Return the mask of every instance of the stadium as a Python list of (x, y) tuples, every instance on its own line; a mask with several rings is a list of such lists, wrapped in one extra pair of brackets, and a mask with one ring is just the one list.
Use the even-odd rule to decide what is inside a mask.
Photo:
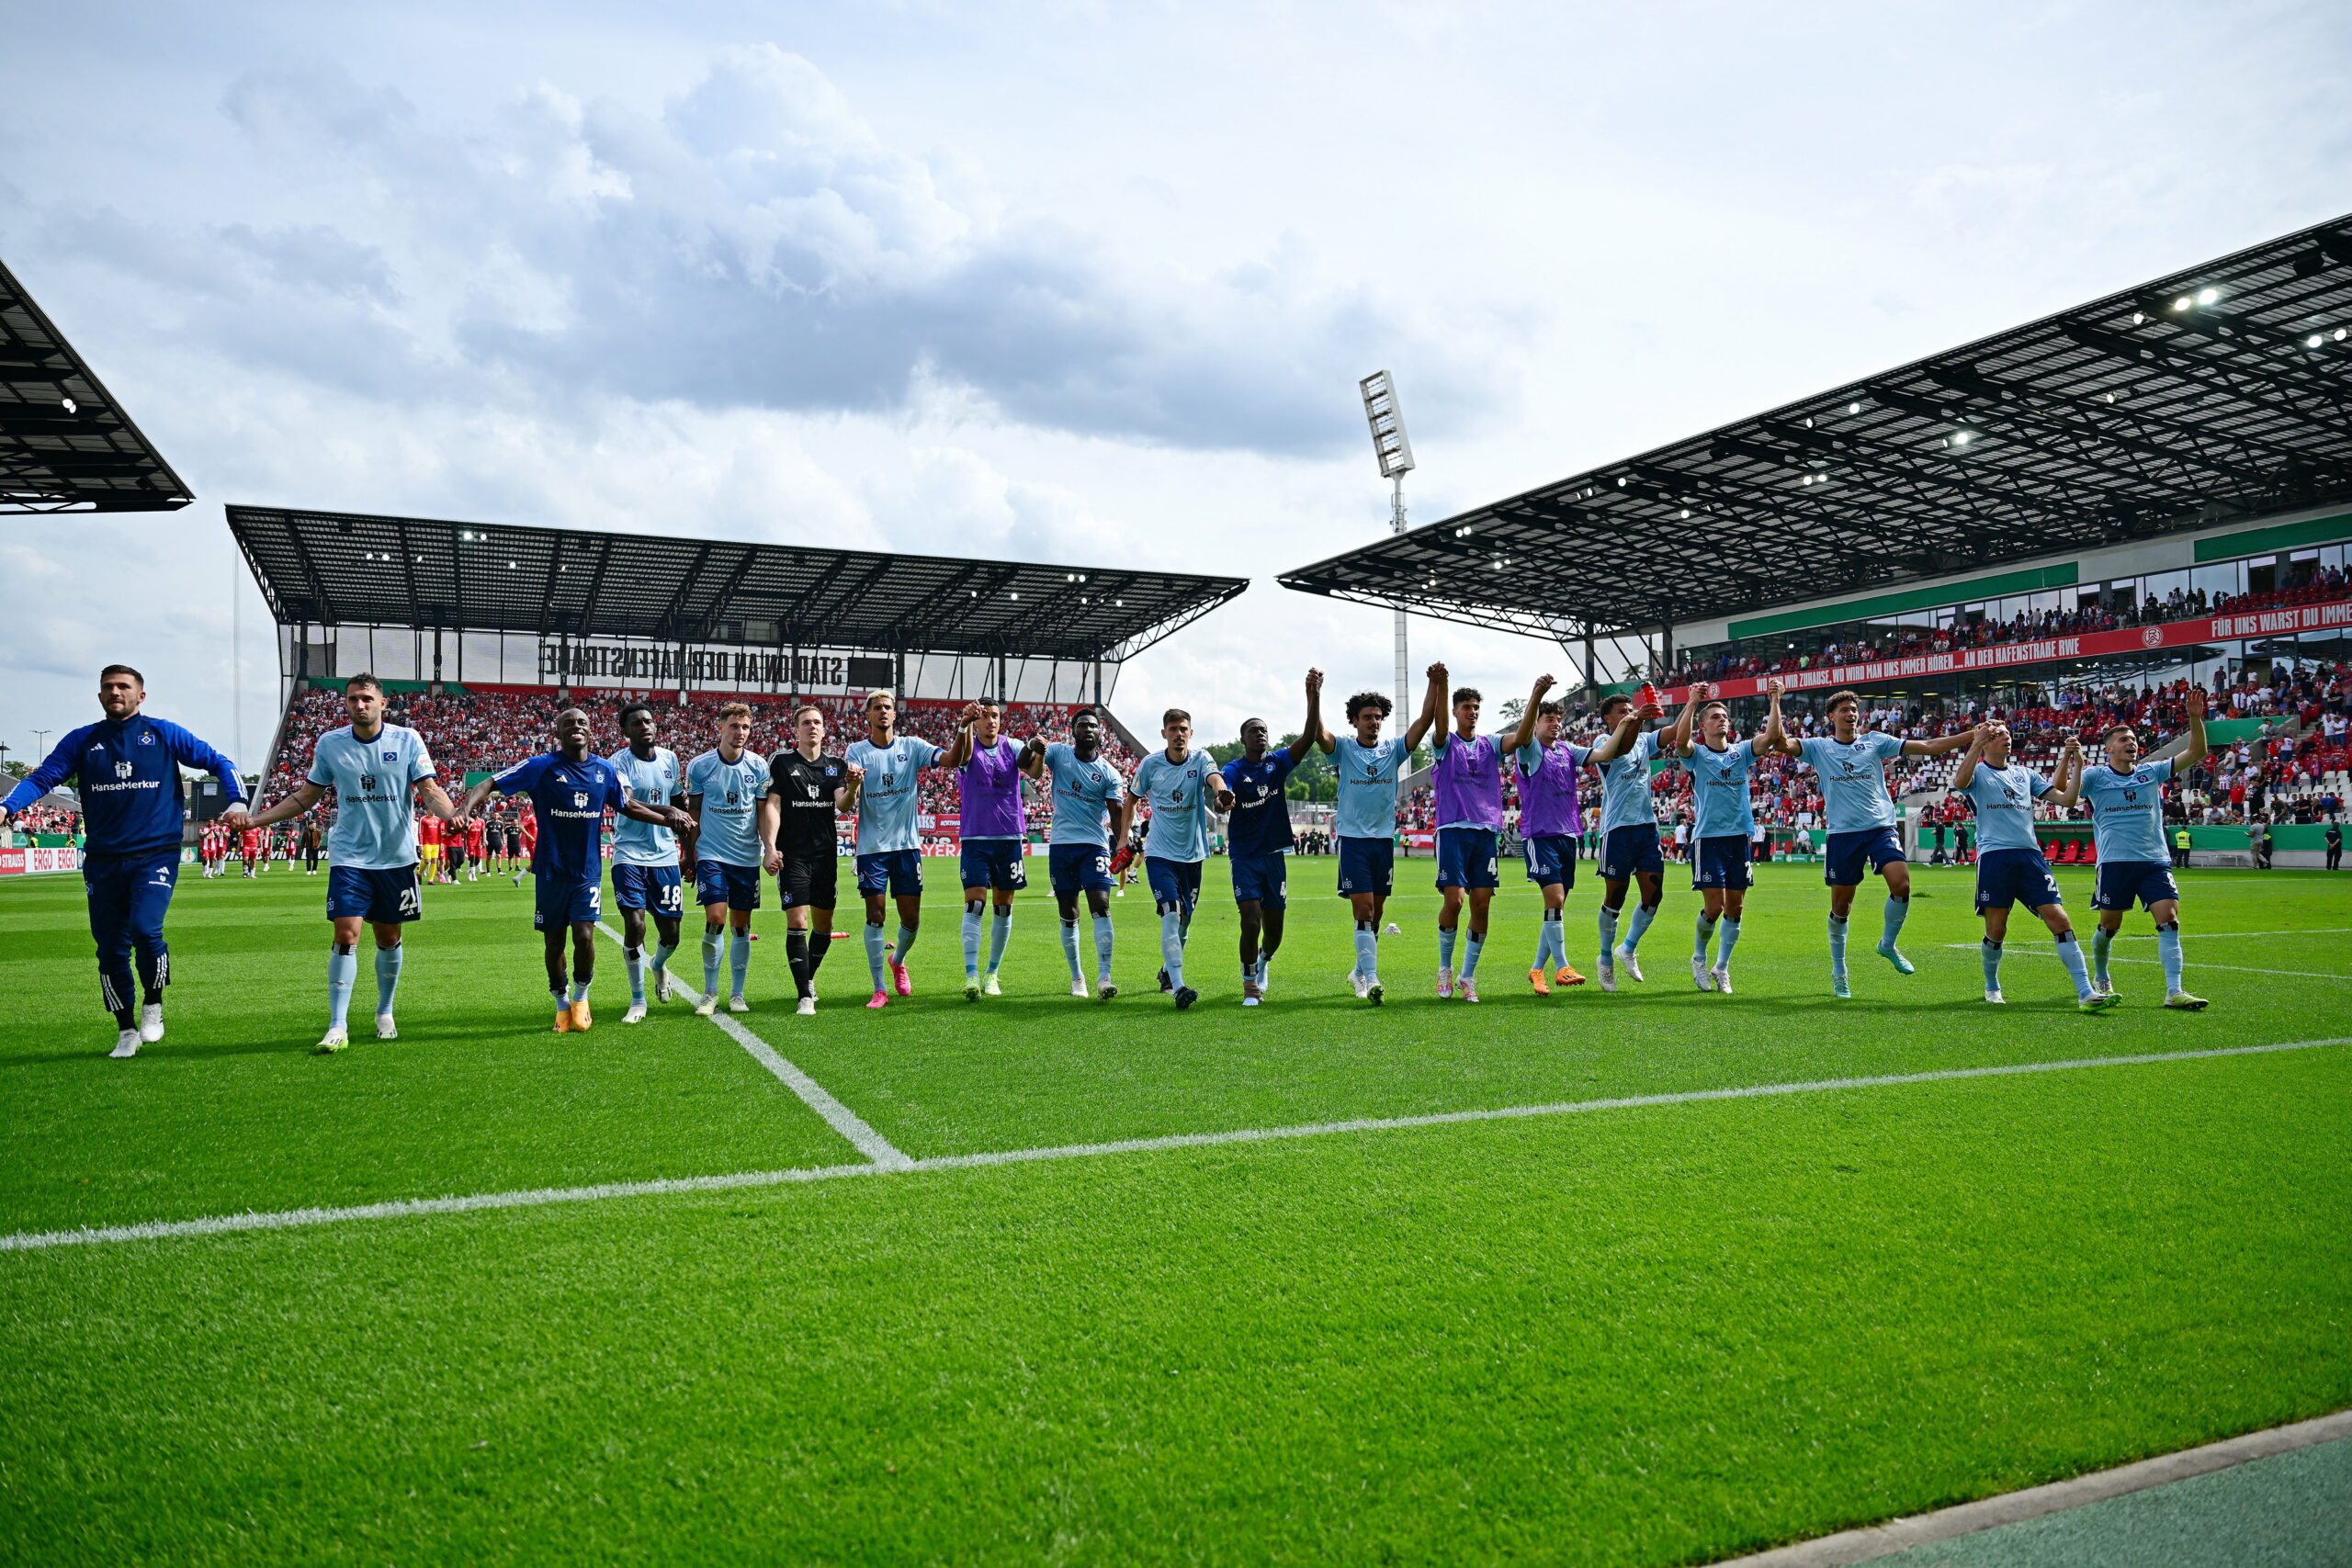
[[(229, 502), (224, 525), (273, 622), (279, 705), (262, 754), (135, 756), (136, 701), (24, 769), (0, 851), (6, 1380), (0, 1536), (10, 1561), (2059, 1561), (2056, 1534), (2003, 1536), (2016, 1558), (1920, 1555), (2042, 1523), (2098, 1534), (2111, 1561), (2199, 1561), (2181, 1541), (2267, 1542), (2243, 1561), (2344, 1562), (2352, 1490), (2345, 812), (2352, 708), (2352, 217), (2299, 231), (1278, 575), (1283, 588), (1515, 636), (1464, 716), (1464, 670), (1359, 696), (1268, 671), (1283, 705), (1258, 748), (1119, 699), (1124, 666), (1242, 595), (1249, 578)], [(42, 517), (185, 507), (194, 497), (16, 278), (0, 271), (0, 500)], [(794, 758), (855, 770), (805, 849), (774, 818)], [(2155, 794), (2153, 852), (2109, 838), (2086, 761)], [(137, 846), (162, 899), (112, 882), (135, 769), (170, 839)], [(1689, 736), (1708, 702), (1751, 747), (1722, 808)], [(1999, 936), (1982, 890), (2023, 855), (2052, 892)], [(1860, 785), (1831, 760), (1883, 742)], [(2005, 808), (1971, 780), (2026, 780)]]

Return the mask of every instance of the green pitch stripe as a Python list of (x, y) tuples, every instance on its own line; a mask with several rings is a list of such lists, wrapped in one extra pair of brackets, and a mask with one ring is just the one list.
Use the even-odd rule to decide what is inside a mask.
[(79, 1245), (179, 1238), (371, 1220), (678, 1193), (716, 1191), (891, 1173), (961, 1169), (1037, 1161), (1180, 1149), (1744, 1099), (2261, 1055), (2352, 1044), (2352, 1036), (2307, 1041), (1750, 1086), (1535, 1105), (1166, 1136), (915, 1159), (894, 1167), (876, 1163), (393, 1201), (339, 1208), (317, 1208), (214, 1216), (192, 1220), (0, 1235), (0, 1251), (23, 1251)]

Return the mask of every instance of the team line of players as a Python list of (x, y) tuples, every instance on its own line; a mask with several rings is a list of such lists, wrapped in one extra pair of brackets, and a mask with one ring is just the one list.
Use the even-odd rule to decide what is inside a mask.
[[(462, 836), (492, 794), (526, 796), (538, 826), (530, 867), (557, 1032), (587, 1030), (604, 877), (600, 828), (614, 814), (612, 878), (636, 1022), (672, 994), (689, 865), (703, 921), (701, 1014), (717, 1011), (725, 961), (729, 1010), (746, 1011), (751, 923), (766, 874), (775, 877), (799, 1012), (813, 1013), (837, 901), (837, 817), (855, 813), (855, 868), (873, 1009), (913, 994), (906, 964), (922, 930), (918, 774), (946, 768), (960, 783), (965, 997), (996, 996), (1017, 892), (1026, 886), (1022, 778), (1051, 783), (1054, 810), (1047, 861), (1073, 997), (1114, 998), (1110, 897), (1134, 816), (1150, 808), (1142, 855), (1160, 928), (1160, 987), (1181, 1010), (1199, 999), (1185, 979), (1185, 952), (1215, 812), (1223, 814), (1240, 928), (1241, 1004), (1260, 1004), (1283, 936), (1291, 832), (1285, 784), (1312, 746), (1333, 757), (1339, 885), (1354, 918), (1353, 991), (1375, 1006), (1385, 998), (1376, 951), (1395, 874), (1395, 807), (1399, 773), (1426, 737), (1435, 756), (1439, 998), (1474, 1001), (1499, 868), (1504, 767), (1517, 773), (1526, 877), (1544, 891), (1544, 919), (1529, 979), (1537, 993), (1585, 982), (1568, 960), (1562, 912), (1575, 877), (1584, 770), (1601, 779), (1598, 980), (1604, 992), (1642, 977), (1638, 948), (1661, 906), (1663, 867), (1651, 771), (1678, 761), (1694, 775), (1693, 889), (1702, 895), (1690, 969), (1700, 990), (1730, 993), (1755, 829), (1747, 779), (1758, 757), (1779, 750), (1815, 772), (1826, 804), (1831, 993), (1853, 995), (1846, 952), (1853, 901), (1869, 874), (1886, 884), (1877, 953), (1904, 976), (1915, 970), (1899, 947), (1911, 886), (1883, 763), (1891, 757), (1967, 751), (1951, 783), (1977, 809), (1985, 1000), (1997, 1003), (2008, 911), (2021, 902), (2048, 926), (2086, 1012), (2116, 1006), (2108, 946), (2135, 901), (2154, 919), (2170, 1008), (2203, 1008), (2183, 987), (2177, 896), (2162, 835), (2160, 794), (2176, 763), (2144, 761), (2128, 726), (2102, 737), (2103, 762), (2087, 767), (2070, 739), (2054, 780), (2017, 762), (1998, 723), (1926, 741), (1860, 730), (1858, 695), (1832, 696), (1828, 736), (1790, 736), (1774, 681), (1762, 732), (1735, 740), (1728, 708), (1701, 682), (1669, 726), (1657, 704), (1607, 697), (1596, 745), (1569, 742), (1551, 676), (1539, 677), (1509, 735), (1479, 732), (1482, 697), (1432, 664), (1421, 709), (1400, 736), (1382, 736), (1394, 705), (1375, 691), (1349, 697), (1342, 733), (1324, 726), (1320, 671), (1306, 673), (1306, 721), (1293, 744), (1276, 750), (1262, 718), (1243, 724), (1241, 754), (1221, 767), (1193, 745), (1189, 714), (1163, 714), (1163, 746), (1125, 777), (1103, 755), (1101, 716), (1081, 711), (1066, 744), (1005, 737), (996, 705), (969, 704), (949, 747), (899, 733), (891, 693), (865, 699), (865, 737), (831, 754), (821, 707), (797, 710), (792, 748), (770, 760), (752, 751), (749, 705), (721, 708), (712, 748), (682, 765), (643, 703), (620, 710), (625, 747), (599, 757), (583, 709), (558, 715), (555, 745), (449, 798), (420, 735), (385, 720), (382, 686), (366, 674), (345, 682), (349, 723), (319, 738), (304, 784), (277, 804), (247, 814), (228, 761), (183, 731), (139, 715), (144, 682), (120, 666), (101, 676), (107, 722), (75, 731), (0, 805), (0, 819), (80, 771), (93, 848), (86, 874), (105, 1001), (123, 1028), (118, 1056), (162, 1035), (161, 994), (169, 974), (161, 922), (175, 870), (157, 798), (108, 796), (179, 761), (210, 769), (231, 787), (223, 829), (259, 832), (337, 795), (329, 836), (329, 1027), (318, 1048), (345, 1049), (363, 929), (373, 929), (378, 1038), (394, 1039), (403, 927), (423, 915), (414, 801)], [(2031, 826), (2034, 802), (2089, 800), (2099, 866), (2093, 953), (2086, 963)], [(2206, 755), (2201, 694), (2191, 694), (2186, 768)], [(1093, 978), (1087, 980), (1079, 929), (1080, 899), (1092, 919)], [(130, 1008), (134, 951), (144, 1015)]]

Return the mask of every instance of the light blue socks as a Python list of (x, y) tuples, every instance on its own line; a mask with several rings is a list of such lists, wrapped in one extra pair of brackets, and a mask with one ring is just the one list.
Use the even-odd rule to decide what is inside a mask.
[(331, 1025), (339, 1029), (346, 1026), (349, 1003), (357, 970), (356, 953), (349, 950), (338, 949), (331, 953), (328, 970)]
[(2079, 999), (2087, 999), (2094, 995), (2081, 945), (2072, 931), (2057, 934), (2056, 941), (2057, 953), (2075, 983)]
[(378, 948), (375, 956), (375, 966), (379, 994), (377, 1011), (379, 1015), (392, 1013), (403, 961), (404, 945), (397, 944), (390, 948)]

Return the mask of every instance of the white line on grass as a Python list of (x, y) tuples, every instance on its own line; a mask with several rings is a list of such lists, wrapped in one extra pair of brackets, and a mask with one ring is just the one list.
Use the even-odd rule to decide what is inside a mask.
[(1124, 1154), (1157, 1152), (1361, 1133), (1378, 1132), (1840, 1090), (2273, 1054), (2352, 1043), (2352, 1036), (2288, 1043), (1948, 1069), (1914, 1073), (1760, 1085), (1513, 1107), (1184, 1134), (913, 1159), (895, 1167), (876, 1163), (392, 1201), (365, 1205), (221, 1215), (190, 1220), (0, 1235), (0, 1251), (25, 1251), (91, 1244), (179, 1238), (427, 1214), (503, 1209), (685, 1192), (727, 1190), (899, 1172), (919, 1173)]
[[(2301, 977), (2323, 978), (2340, 981), (2352, 980), (2352, 975), (2227, 964), (2184, 957), (2185, 964), (2202, 970), (2217, 970)], [(2033, 955), (2055, 957), (2056, 952), (2053, 944), (2011, 942), (2005, 945), (2008, 951)], [(2153, 965), (2161, 964), (2161, 959), (2111, 956), (2110, 963)], [(1981, 947), (1980, 942), (1945, 943), (1947, 948), (1977, 952)]]
[[(2186, 934), (2199, 942), (2225, 939), (2340, 934), (2352, 931), (2352, 928), (2307, 928), (2290, 931), (2211, 931), (2193, 930)], [(2119, 931), (2113, 940), (2156, 941), (2158, 936), (2153, 932), (2130, 933)]]
[[(796, 1094), (834, 1129), (876, 1166), (888, 1169), (906, 1169), (914, 1162), (817, 1082), (728, 1013), (717, 1011), (710, 1020)], [(673, 983), (683, 995), (700, 1005), (702, 995), (673, 976)], [(599, 922), (598, 929), (618, 944), (624, 941), (620, 933), (605, 923)]]

